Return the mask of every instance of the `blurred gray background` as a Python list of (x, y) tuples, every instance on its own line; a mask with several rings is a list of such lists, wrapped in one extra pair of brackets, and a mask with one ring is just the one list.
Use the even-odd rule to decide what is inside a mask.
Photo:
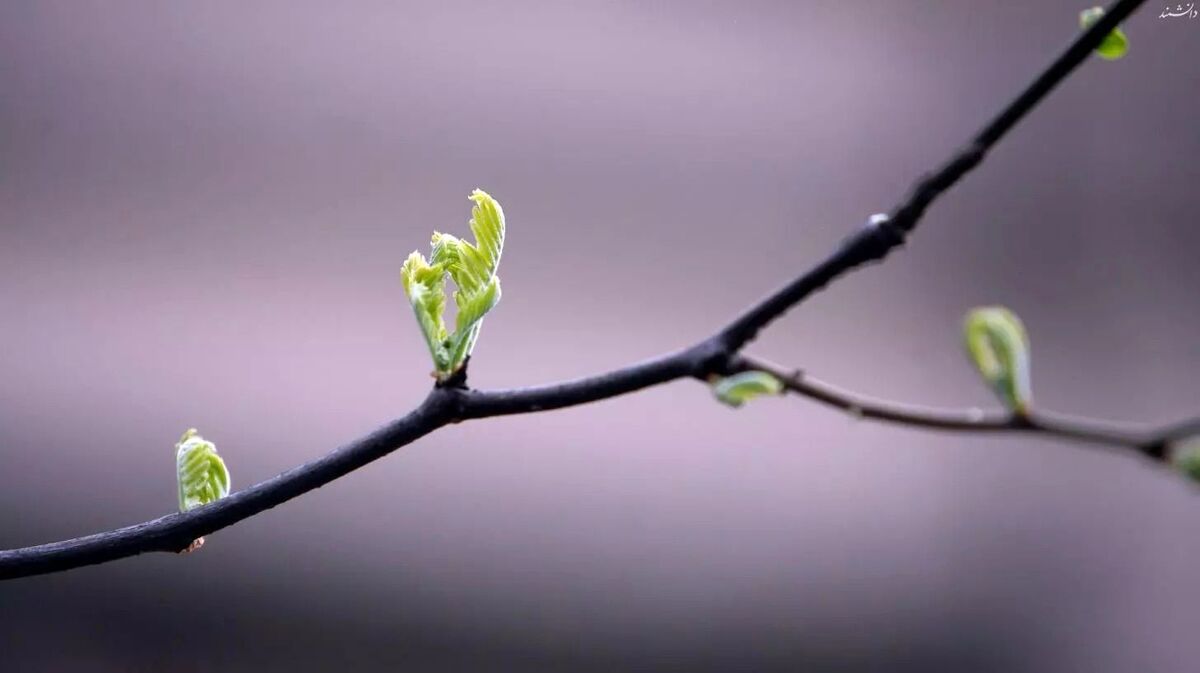
[[(502, 305), (489, 317), (470, 369), (476, 387), (516, 387), (594, 373), (687, 344), (827, 253), (850, 229), (888, 207), (1024, 85), (1076, 32), (1079, 2), (604, 2), (586, 3), (8, 2), (0, 11), (0, 548), (22, 546), (105, 530), (174, 510), (173, 442), (190, 425), (216, 441), (241, 488), (308, 460), (404, 412), (426, 393), (430, 363), (398, 281), (399, 263), (435, 229), (465, 233), (472, 187), (489, 189), (509, 215)], [(1200, 497), (1180, 479), (1135, 459), (1037, 439), (942, 435), (864, 423), (798, 398), (760, 401), (736, 413), (716, 404), (705, 387), (686, 381), (578, 409), (452, 426), (325, 488), (215, 535), (196, 556), (157, 555), (0, 585), (0, 669), (16, 671), (491, 670), (1184, 671), (1200, 657)], [(846, 279), (784, 318), (750, 350), (868, 394), (952, 407), (993, 404), (960, 353), (960, 318), (971, 305), (1004, 302), (1022, 315), (1032, 335), (1036, 397), (1044, 407), (1115, 419), (1161, 423), (1200, 412), (1199, 197), (1200, 20), (1162, 19), (1153, 3), (1125, 25), (1133, 48), (1122, 62), (1090, 61), (931, 212), (907, 248), (887, 262)]]

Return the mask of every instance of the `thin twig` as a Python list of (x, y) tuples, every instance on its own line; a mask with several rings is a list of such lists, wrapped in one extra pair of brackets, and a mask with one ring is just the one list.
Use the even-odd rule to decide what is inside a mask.
[(850, 392), (801, 372), (792, 371), (758, 358), (737, 355), (731, 362), (731, 371), (762, 371), (773, 375), (789, 391), (844, 411), (857, 418), (877, 420), (900, 425), (944, 431), (977, 433), (1016, 432), (1039, 434), (1083, 443), (1133, 451), (1156, 460), (1162, 460), (1164, 456), (1149, 449), (1165, 437), (1170, 437), (1177, 428), (1155, 429), (1115, 425), (1091, 419), (1046, 411), (1036, 411), (1025, 415), (976, 409), (939, 409), (871, 398)]
[[(451, 422), (499, 415), (528, 413), (577, 405), (614, 397), (682, 378), (704, 379), (711, 374), (729, 373), (741, 348), (769, 323), (843, 273), (885, 257), (889, 251), (902, 244), (930, 203), (979, 163), (990, 148), (1087, 57), (1109, 31), (1145, 1), (1119, 0), (1088, 30), (1079, 35), (1066, 50), (975, 137), (938, 170), (918, 181), (906, 199), (882, 222), (874, 221), (850, 236), (830, 257), (744, 312), (716, 334), (684, 350), (589, 378), (532, 388), (487, 392), (466, 389), (464, 378), (435, 389), (414, 411), (369, 435), (317, 459), (213, 503), (194, 510), (111, 531), (65, 541), (0, 552), (0, 579), (55, 572), (156, 551), (180, 551), (197, 539), (262, 512), (341, 477)], [(908, 415), (909, 423), (944, 428), (964, 420), (955, 416)], [(1075, 432), (1061, 427), (1050, 432), (1074, 439), (1105, 442), (1105, 436), (1076, 428)], [(833, 404), (839, 397), (827, 388), (805, 387), (808, 396)], [(872, 408), (879, 418), (898, 421), (896, 409)], [(1000, 429), (977, 423), (966, 430)], [(1165, 439), (1153, 440), (1164, 447)]]

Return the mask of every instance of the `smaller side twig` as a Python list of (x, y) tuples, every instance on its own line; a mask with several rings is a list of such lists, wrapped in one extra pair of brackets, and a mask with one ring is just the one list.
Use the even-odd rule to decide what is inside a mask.
[(1039, 434), (1114, 449), (1130, 450), (1159, 462), (1165, 462), (1168, 458), (1166, 448), (1171, 441), (1186, 435), (1189, 430), (1200, 428), (1200, 418), (1162, 428), (1116, 424), (1100, 420), (1046, 411), (1037, 411), (1026, 415), (969, 408), (963, 409), (945, 409), (919, 406), (865, 397), (811, 377), (801, 371), (791, 370), (758, 358), (739, 356), (730, 361), (730, 372), (758, 370), (768, 373), (780, 380), (788, 391), (847, 412), (855, 417), (914, 427), (946, 431), (987, 433), (1002, 432), (1019, 432)]

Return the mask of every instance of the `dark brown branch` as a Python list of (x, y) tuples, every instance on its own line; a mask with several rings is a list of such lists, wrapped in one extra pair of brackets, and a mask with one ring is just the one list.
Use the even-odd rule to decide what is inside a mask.
[[(614, 397), (678, 379), (730, 372), (736, 355), (762, 328), (841, 274), (884, 257), (903, 242), (930, 203), (982, 160), (986, 151), (1085, 59), (1115, 25), (1135, 10), (1144, 0), (1119, 0), (1108, 10), (1107, 15), (1080, 36), (982, 131), (940, 169), (918, 181), (909, 196), (881, 222), (872, 222), (849, 237), (828, 259), (747, 310), (718, 333), (682, 351), (603, 374), (574, 381), (533, 388), (490, 392), (466, 390), (465, 379), (434, 389), (421, 405), (404, 417), (329, 454), (211, 504), (196, 509), (128, 527), (79, 538), (15, 550), (0, 551), (0, 579), (55, 572), (156, 551), (178, 551), (188, 546), (193, 540), (241, 521), (339, 478), (451, 422), (498, 415), (526, 413), (577, 405)], [(933, 414), (908, 416), (910, 424), (946, 428), (964, 419)], [(1060, 437), (1104, 442), (1104, 436), (1078, 428), (1073, 432), (1058, 430)], [(826, 388), (810, 387), (803, 388), (810, 396), (834, 405), (839, 397)], [(899, 421), (895, 409), (871, 408), (882, 419)], [(1164, 438), (1145, 444), (1166, 451)], [(973, 430), (998, 429), (975, 423)]]

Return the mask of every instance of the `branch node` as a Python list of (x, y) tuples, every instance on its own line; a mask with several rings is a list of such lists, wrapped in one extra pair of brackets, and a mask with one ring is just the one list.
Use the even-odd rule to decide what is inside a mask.
[(713, 377), (721, 377), (729, 375), (733, 368), (732, 361), (735, 350), (724, 335), (720, 335), (716, 338), (706, 339), (694, 348), (691, 355), (692, 376), (697, 379), (711, 381)]
[(467, 382), (467, 372), (470, 358), (469, 354), (459, 369), (454, 372), (448, 377), (444, 379), (440, 379), (435, 382), (435, 388), (442, 389), (457, 389), (464, 390), (468, 389)]
[(1159, 462), (1167, 462), (1170, 443), (1162, 438), (1157, 438), (1138, 447), (1138, 450), (1144, 455)]
[(843, 246), (847, 268), (882, 260), (892, 250), (903, 245), (905, 241), (905, 231), (900, 227), (896, 226), (888, 215), (877, 214), (872, 216), (863, 227), (845, 239)]
[(1030, 430), (1034, 430), (1041, 429), (1041, 425), (1028, 412), (1014, 411), (1009, 418), (1008, 422), (1010, 426), (1017, 429)]
[(205, 543), (205, 538), (201, 536), (192, 541), (190, 544), (176, 552), (181, 555), (185, 554), (189, 554), (199, 550)]

